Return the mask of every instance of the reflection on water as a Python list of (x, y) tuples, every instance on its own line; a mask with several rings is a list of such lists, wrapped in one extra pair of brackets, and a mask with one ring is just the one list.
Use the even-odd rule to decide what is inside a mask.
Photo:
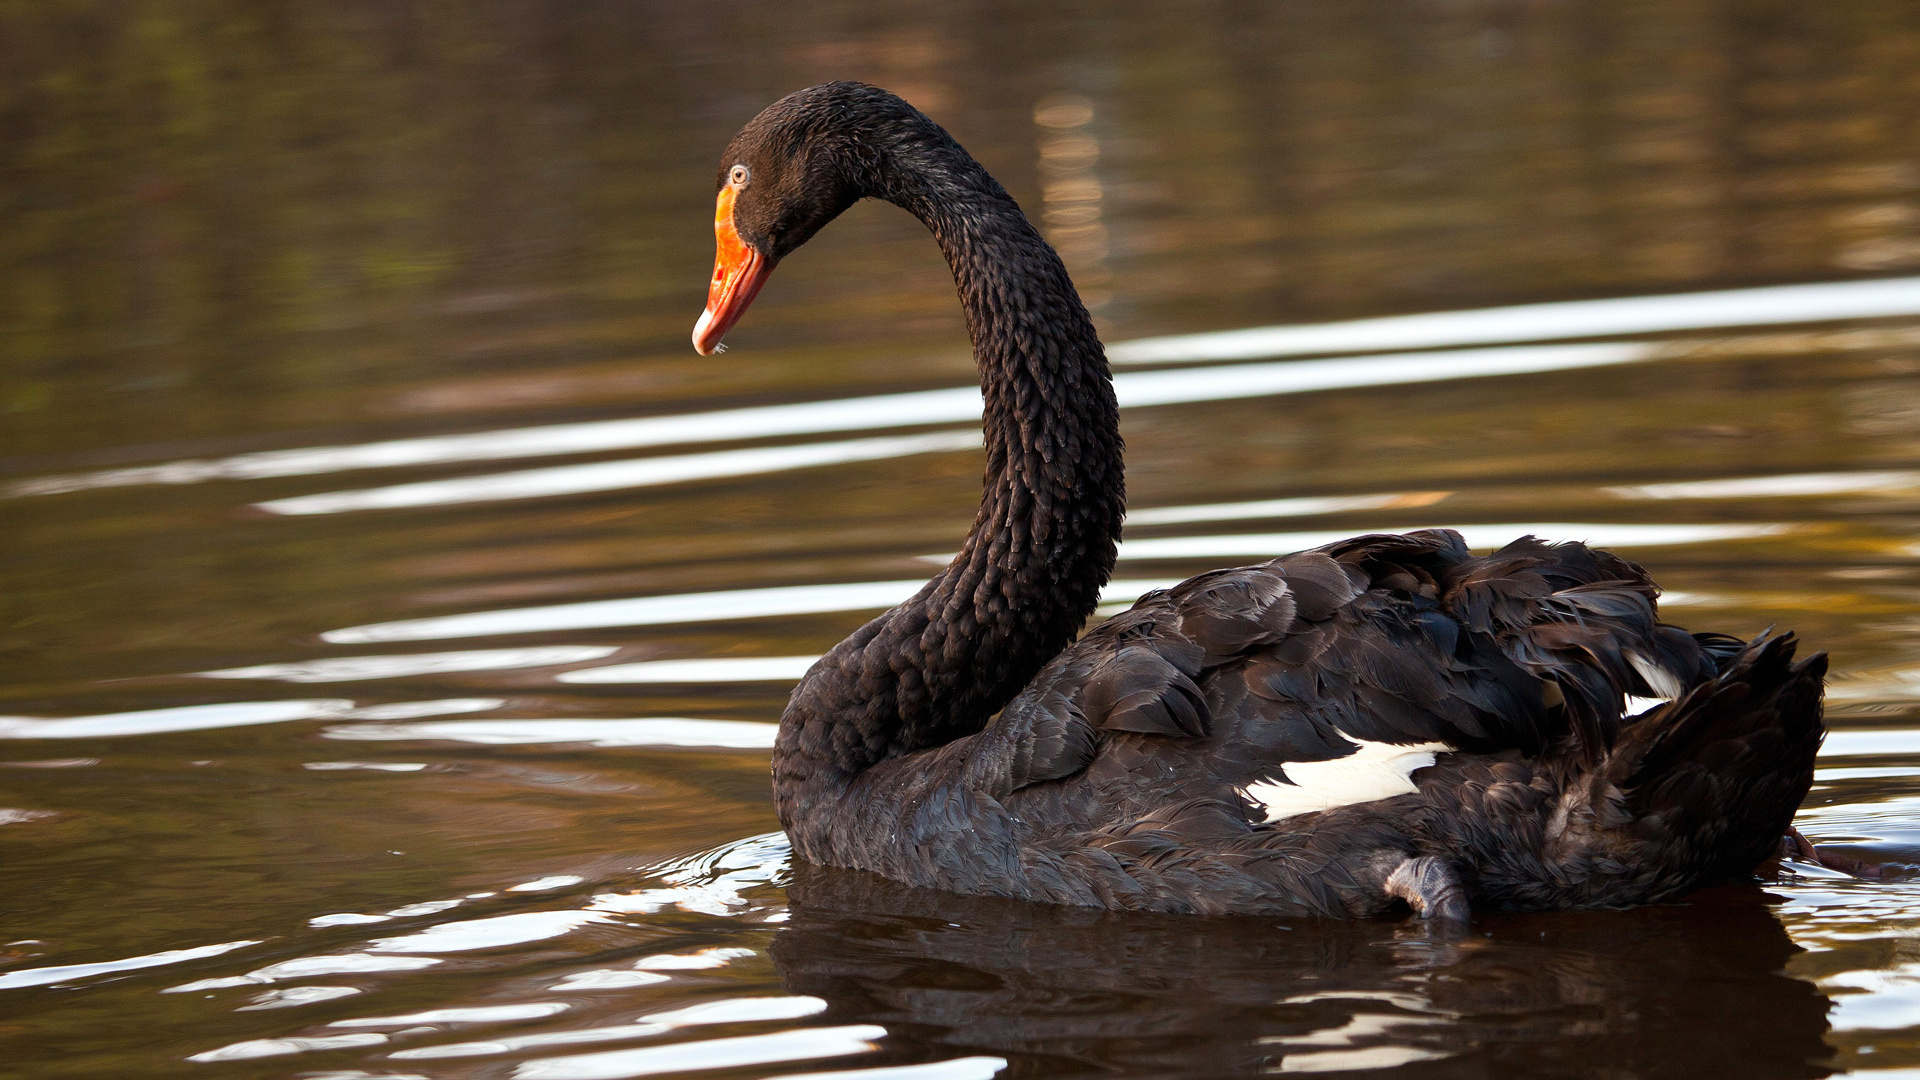
[(843, 611), (880, 610), (904, 601), (926, 584), (922, 579), (742, 590), (620, 599), (476, 613), (336, 629), (321, 635), (330, 643), (362, 643), (439, 639), (562, 630), (651, 625)]
[(0, 975), (0, 989), (48, 985), (73, 982), (101, 975), (134, 971), (202, 959), (261, 944), (259, 941), (244, 940), (193, 948), (173, 950), (120, 960), (94, 963), (18, 969)]
[(1323, 515), (1363, 510), (1414, 508), (1431, 505), (1444, 500), (1452, 492), (1416, 492), (1397, 494), (1347, 496), (1311, 496), (1243, 501), (1231, 503), (1139, 508), (1129, 508), (1125, 522), (1132, 527), (1194, 522)]
[[(1768, 524), (1730, 525), (1571, 523), (1476, 524), (1439, 526), (1458, 530), (1470, 548), (1495, 549), (1520, 536), (1533, 535), (1549, 541), (1580, 540), (1599, 546), (1623, 548), (1666, 547), (1778, 536), (1788, 531), (1789, 526)], [(1351, 529), (1232, 535), (1210, 535), (1129, 540), (1120, 546), (1121, 559), (1223, 558), (1245, 560), (1261, 558), (1331, 543), (1354, 534)], [(1419, 523), (1395, 528), (1435, 527)]]
[(820, 658), (810, 655), (786, 657), (721, 657), (698, 659), (650, 661), (577, 670), (555, 676), (559, 681), (574, 683), (690, 683), (768, 681), (796, 682)]
[(620, 1078), (860, 1055), (877, 1049), (875, 1042), (885, 1037), (888, 1030), (878, 1025), (848, 1025), (698, 1041), (672, 1045), (563, 1057), (533, 1059), (516, 1068), (514, 1076), (528, 1080), (616, 1080)]
[(775, 724), (671, 718), (634, 719), (463, 721), (386, 725), (363, 725), (329, 728), (325, 736), (336, 739), (389, 741), (446, 740), (494, 745), (553, 743), (580, 743), (599, 747), (650, 746), (724, 747), (746, 749), (772, 749), (777, 728)]
[(1807, 983), (1780, 972), (1798, 950), (1756, 891), (1737, 890), (1685, 904), (1639, 911), (1488, 918), (1464, 941), (1433, 940), (1405, 927), (1312, 923), (1278, 926), (1251, 920), (1195, 921), (1050, 911), (980, 900), (938, 903), (865, 875), (829, 875), (796, 866), (790, 923), (769, 945), (787, 988), (844, 1003), (839, 1019), (912, 1017), (944, 1045), (1018, 1056), (1045, 1069), (1239, 1076), (1265, 1071), (1327, 1072), (1446, 1060), (1445, 1076), (1516, 1075), (1565, 1069), (1563, 1055), (1605, 1061), (1621, 1074), (1820, 1076), (1831, 1052), (1822, 1042), (1828, 1001)]
[[(1841, 730), (1830, 733), (1828, 740), (1822, 747), (1823, 757), (1836, 758), (1868, 756), (1905, 756), (1920, 753), (1920, 730), (1908, 729), (1884, 729), (1875, 727), (1858, 730)], [(1840, 683), (1830, 690), (1832, 698), (1843, 701), (1851, 695), (1852, 683)]]
[(386, 656), (337, 657), (303, 662), (271, 664), (197, 672), (200, 677), (227, 679), (268, 679), (299, 683), (360, 681), (440, 673), (558, 666), (601, 659), (619, 651), (612, 646), (551, 646)]
[[(891, 1080), (1353, 1072), (1414, 1076), (1815, 1076), (1920, 1069), (1919, 885), (1920, 722), (1920, 160), (1914, 153), (1920, 23), (1900, 4), (1310, 5), (969, 11), (881, 4), (395, 10), (358, 1), (260, 11), (219, 0), (192, 10), (31, 7), (0, 15), (0, 204), (0, 559), (0, 896), (0, 1047), (23, 1076), (803, 1076)], [(1434, 939), (1417, 927), (1131, 918), (930, 895), (791, 865), (767, 800), (767, 755), (788, 686), (844, 633), (917, 590), (973, 519), (980, 401), (948, 273), (919, 226), (887, 207), (859, 206), (781, 268), (722, 360), (684, 346), (708, 274), (713, 153), (776, 93), (828, 77), (865, 77), (909, 94), (978, 152), (1065, 253), (1116, 361), (1134, 509), (1103, 614), (1190, 573), (1356, 533), (1452, 522), (1483, 548), (1527, 532), (1619, 545), (1656, 572), (1669, 619), (1741, 633), (1788, 626), (1833, 655), (1832, 732), (1800, 827), (1896, 871), (1868, 882), (1797, 863), (1767, 882), (1644, 911), (1482, 918), (1466, 936)]]
[(1430, 348), (1895, 316), (1920, 315), (1920, 277), (1539, 304), (1397, 316), (1312, 325), (1255, 328), (1119, 343), (1109, 350), (1114, 364), (1188, 363), (1288, 355)]
[(398, 1051), (393, 1057), (412, 1060), (452, 1057), (469, 1057), (506, 1053), (529, 1048), (580, 1043), (628, 1040), (666, 1033), (676, 1028), (702, 1025), (795, 1019), (824, 1011), (828, 1003), (813, 997), (763, 997), (719, 1000), (681, 1009), (643, 1015), (634, 1024), (520, 1036), (508, 1036), (484, 1042), (456, 1043)]
[[(882, 610), (908, 599), (926, 584), (924, 578), (643, 597), (483, 612), (329, 630), (321, 636), (333, 644), (442, 639), (562, 630), (671, 624), (849, 611)], [(1103, 602), (1129, 601), (1152, 589), (1168, 587), (1180, 578), (1148, 580), (1114, 579), (1103, 592)]]
[(932, 434), (609, 462), (321, 494), (262, 502), (257, 507), (277, 514), (302, 515), (551, 496), (626, 489), (699, 480), (770, 473), (827, 465), (979, 448), (981, 438), (973, 432), (941, 432)]
[(856, 399), (726, 410), (685, 415), (547, 426), (363, 444), (264, 452), (211, 461), (183, 461), (154, 466), (21, 482), (10, 490), (20, 496), (143, 484), (176, 484), (307, 475), (345, 471), (586, 453), (688, 443), (825, 433), (978, 419), (982, 405), (978, 389), (972, 387), (916, 393), (875, 395)]
[(97, 738), (207, 730), (312, 719), (344, 719), (385, 720), (491, 710), (504, 703), (497, 699), (466, 698), (404, 702), (358, 707), (349, 699), (311, 699), (234, 702), (61, 718), (0, 717), (0, 739), (48, 739)]
[[(692, 441), (710, 441), (979, 420), (982, 404), (977, 389), (958, 389), (728, 411), (714, 414), (494, 432), (485, 434), (244, 456), (221, 462), (188, 462), (20, 482), (7, 491), (17, 497), (152, 483), (171, 484), (312, 474), (357, 469), (564, 454)], [(585, 493), (978, 447), (977, 435), (957, 432), (596, 463), (283, 499), (257, 504), (270, 512), (296, 515)], [(1402, 354), (1121, 375), (1113, 381), (1122, 408), (1214, 401), (1342, 388), (1575, 369), (1655, 359), (1659, 350), (1638, 343), (1458, 350), (1434, 354)]]
[(1920, 495), (1920, 471), (1872, 471), (1851, 473), (1811, 473), (1690, 482), (1620, 486), (1607, 489), (1624, 498), (1669, 499), (1756, 498), (1775, 496), (1803, 496), (1845, 494)]
[[(1432, 349), (1464, 345), (1920, 314), (1920, 277), (1551, 304), (1364, 320), (1319, 326), (1285, 326), (1117, 343), (1109, 349), (1114, 364), (1182, 363), (1386, 349)], [(16, 497), (141, 484), (179, 484), (592, 452), (676, 444), (822, 433), (978, 419), (981, 399), (971, 387), (684, 415), (260, 453), (16, 482), (6, 491)], [(1619, 346), (1464, 350), (1429, 355), (1349, 356), (1336, 363), (1237, 366), (1175, 377), (1118, 376), (1115, 385), (1123, 407), (1582, 367), (1652, 359), (1652, 349)], [(424, 484), (265, 502), (267, 510), (295, 514), (597, 491), (965, 447), (903, 440), (867, 440), (784, 451), (745, 451), (508, 474), (458, 483)]]

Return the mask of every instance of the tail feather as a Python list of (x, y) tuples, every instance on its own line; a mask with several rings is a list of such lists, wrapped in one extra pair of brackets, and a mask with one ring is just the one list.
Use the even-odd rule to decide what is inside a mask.
[(1795, 664), (1795, 638), (1788, 633), (1756, 638), (1715, 677), (1626, 727), (1597, 772), (1605, 787), (1617, 794), (1627, 836), (1643, 845), (1676, 888), (1659, 890), (1665, 894), (1749, 872), (1775, 850), (1812, 783), (1814, 760), (1825, 734), (1820, 708), (1827, 657), (1819, 653)]
[(1711, 660), (1716, 673), (1723, 672), (1744, 653), (1748, 643), (1729, 634), (1709, 631), (1697, 631), (1690, 634), (1700, 650)]
[[(1672, 701), (1626, 721), (1613, 744), (1596, 763), (1577, 753), (1561, 758), (1556, 773), (1538, 773), (1526, 788), (1504, 783), (1498, 764), (1464, 772), (1446, 791), (1453, 805), (1467, 802), (1479, 812), (1452, 816), (1440, 852), (1466, 853), (1480, 902), (1525, 909), (1626, 906), (1667, 900), (1699, 887), (1746, 876), (1775, 851), (1812, 783), (1814, 760), (1824, 736), (1821, 707), (1824, 653), (1794, 663), (1795, 638), (1785, 634), (1759, 637), (1726, 663), (1725, 668)], [(1529, 819), (1540, 823), (1536, 844), (1512, 844)]]

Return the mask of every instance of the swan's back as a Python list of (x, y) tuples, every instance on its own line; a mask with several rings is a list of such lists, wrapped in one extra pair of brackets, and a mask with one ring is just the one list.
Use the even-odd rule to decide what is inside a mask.
[[(1422, 748), (1413, 753), (1517, 751), (1592, 759), (1614, 744), (1630, 699), (1670, 698), (1716, 674), (1717, 636), (1707, 644), (1656, 619), (1657, 590), (1639, 567), (1608, 552), (1523, 538), (1490, 556), (1474, 557), (1451, 529), (1363, 537), (1253, 566), (1212, 571), (1143, 597), (1133, 608), (1098, 626), (1048, 666), (999, 722), (1030, 725), (1037, 742), (1060, 750), (1038, 754), (1030, 768), (1035, 782), (1093, 769), (1110, 793), (1129, 775), (1144, 799), (1165, 790), (1143, 758), (1176, 762), (1182, 792), (1210, 786), (1247, 795), (1247, 811), (1264, 821), (1291, 816), (1308, 803), (1307, 776), (1330, 771), (1312, 766), (1353, 758), (1381, 760), (1394, 748)], [(1053, 733), (1078, 726), (1094, 734), (1077, 740)], [(1360, 801), (1326, 789), (1332, 806)]]

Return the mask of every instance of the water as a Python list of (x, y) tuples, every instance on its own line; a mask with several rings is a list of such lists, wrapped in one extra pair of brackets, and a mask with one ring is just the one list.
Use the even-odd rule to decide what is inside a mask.
[(276, 10), (212, 0), (187, 7), (5, 11), (0, 79), (0, 455), (0, 1074), (39, 1077), (764, 1077), (1210, 1076), (1359, 1070), (1413, 1076), (1811, 1076), (1920, 1070), (1920, 885), (1854, 881), (1810, 867), (1643, 911), (1487, 917), (1458, 939), (1406, 925), (1141, 918), (924, 894), (790, 864), (766, 796), (770, 731), (797, 670), (874, 611), (908, 594), (970, 523), (980, 467), (965, 333), (938, 253), (904, 214), (863, 205), (782, 266), (719, 360), (685, 344), (708, 279), (713, 158), (739, 123), (782, 91), (834, 76), (888, 84), (948, 123), (1050, 230), (1115, 348), (1135, 509), (1109, 604), (1185, 574), (1365, 530), (1454, 524), (1481, 546), (1527, 530), (1613, 543), (1655, 570), (1675, 621), (1745, 634), (1786, 625), (1835, 657), (1830, 737), (1800, 828), (1872, 860), (1920, 862), (1920, 146), (1920, 22), (1906, 5), (1313, 5), (1028, 11), (872, 5), (419, 9), (339, 2)]

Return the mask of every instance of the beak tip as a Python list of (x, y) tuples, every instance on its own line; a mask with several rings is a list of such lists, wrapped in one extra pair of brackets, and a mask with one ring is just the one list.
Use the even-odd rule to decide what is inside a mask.
[(701, 356), (713, 355), (717, 350), (717, 342), (708, 336), (714, 320), (711, 308), (703, 311), (691, 335), (691, 341), (696, 352)]

